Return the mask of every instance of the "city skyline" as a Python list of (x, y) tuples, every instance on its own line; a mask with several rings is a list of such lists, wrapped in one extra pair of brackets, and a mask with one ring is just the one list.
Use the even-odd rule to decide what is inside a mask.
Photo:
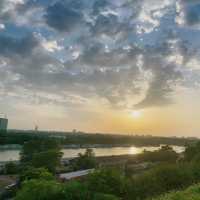
[(88, 0), (0, 0), (0, 113), (5, 113), (9, 120), (9, 129), (33, 129), (36, 125), (42, 130), (56, 130), (67, 131), (75, 129), (88, 132), (127, 133), (146, 134), (166, 136), (199, 136), (200, 126), (200, 37), (200, 2), (196, 0), (187, 1), (181, 0)]

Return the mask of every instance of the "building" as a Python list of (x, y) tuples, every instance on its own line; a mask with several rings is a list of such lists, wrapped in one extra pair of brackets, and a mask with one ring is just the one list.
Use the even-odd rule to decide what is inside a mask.
[(0, 131), (5, 130), (7, 130), (8, 123), (8, 119), (4, 118), (0, 118)]
[(59, 179), (63, 181), (68, 181), (72, 180), (79, 179), (79, 180), (84, 178), (85, 177), (89, 174), (93, 172), (95, 170), (93, 169), (88, 169), (86, 170), (81, 170), (68, 173), (64, 173), (59, 175)]

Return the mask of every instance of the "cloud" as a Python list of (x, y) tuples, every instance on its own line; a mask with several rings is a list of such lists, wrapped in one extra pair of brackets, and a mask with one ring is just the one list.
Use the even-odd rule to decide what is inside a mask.
[(53, 40), (54, 41), (48, 41), (44, 40), (42, 43), (42, 45), (47, 51), (52, 52), (57, 51), (58, 49), (58, 51), (63, 49), (63, 47), (58, 45), (57, 41)]
[(0, 30), (1, 30), (5, 29), (5, 25), (4, 24), (0, 24)]
[(176, 5), (177, 15), (177, 20), (178, 24), (182, 25), (193, 26), (198, 26), (200, 23), (200, 10), (199, 12), (200, 7), (200, 3), (198, 1), (194, 0), (190, 1), (177, 1), (177, 7)]
[(174, 90), (179, 83), (180, 80), (182, 80), (182, 73), (179, 71), (177, 71), (175, 66), (171, 65), (161, 67), (159, 66), (162, 66), (162, 63), (156, 66), (156, 63), (150, 63), (155, 67), (151, 68), (151, 72), (153, 76), (151, 81), (150, 82), (147, 90), (144, 99), (133, 107), (138, 109), (155, 106), (164, 106), (172, 103), (173, 101), (171, 98), (172, 93), (173, 95)]
[(186, 21), (188, 25), (195, 25), (200, 23), (200, 4), (197, 4), (189, 6), (186, 8)]
[[(28, 1), (19, 1), (16, 5), (11, 0), (9, 9), (5, 11), (5, 1), (0, 1), (3, 11), (0, 7), (0, 22), (6, 26), (0, 33), (0, 91), (6, 96), (35, 104), (55, 104), (66, 106), (82, 105), (94, 99), (98, 99), (111, 106), (122, 109), (143, 108), (155, 106), (164, 106), (173, 103), (173, 97), (176, 86), (182, 86), (187, 87), (185, 75), (190, 73), (191, 80), (197, 80), (200, 75), (185, 67), (194, 58), (198, 60), (198, 52), (191, 43), (192, 39), (184, 29), (174, 22), (177, 12), (174, 0), (159, 1), (148, 0), (138, 1), (119, 0), (115, 1), (110, 0), (96, 1), (79, 1), (61, 0), (43, 4), (39, 1), (35, 4)], [(189, 16), (190, 10), (187, 3), (177, 2), (185, 8), (180, 7), (180, 12), (184, 12), (185, 16)], [(198, 23), (198, 17), (194, 16), (187, 18), (187, 23), (193, 25)], [(21, 31), (25, 29), (27, 34), (15, 33), (14, 28)], [(40, 15), (37, 19), (36, 13)], [(10, 10), (14, 10), (14, 14)]]
[(35, 37), (31, 34), (21, 38), (15, 38), (7, 36), (1, 35), (0, 38), (0, 54), (1, 54), (5, 56), (12, 56), (13, 54), (22, 56), (26, 56), (26, 55), (30, 54), (34, 47), (37, 46), (37, 41)]
[(52, 5), (51, 5), (47, 8), (47, 12), (45, 16), (46, 21), (49, 26), (59, 31), (63, 31), (68, 32), (72, 31), (72, 30), (83, 23), (84, 23), (83, 19), (83, 15), (79, 9), (79, 7), (78, 3), (74, 3), (74, 1), (68, 1), (70, 2), (63, 1), (59, 1)]

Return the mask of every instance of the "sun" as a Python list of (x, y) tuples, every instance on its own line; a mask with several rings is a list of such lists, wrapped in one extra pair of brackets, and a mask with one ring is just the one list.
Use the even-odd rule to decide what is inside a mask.
[(141, 116), (141, 112), (136, 110), (135, 110), (131, 112), (131, 116), (134, 118), (140, 118)]

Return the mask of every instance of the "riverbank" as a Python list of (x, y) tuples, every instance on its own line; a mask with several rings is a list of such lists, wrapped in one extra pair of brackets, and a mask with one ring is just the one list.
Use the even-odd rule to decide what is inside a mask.
[(16, 144), (10, 144), (6, 145), (0, 145), (0, 151), (3, 150), (1, 151), (6, 150), (21, 150), (22, 149), (22, 145)]
[[(152, 145), (142, 145), (126, 144), (70, 144), (68, 145), (62, 145), (61, 148), (64, 149), (78, 149), (95, 148), (113, 148), (118, 147), (116, 148), (125, 147), (134, 147), (132, 146), (139, 148), (158, 147), (160, 147), (166, 144)], [(22, 145), (16, 144), (7, 144), (5, 145), (0, 145), (0, 150), (20, 150), (22, 149)], [(183, 147), (183, 145), (168, 145), (171, 146)]]
[[(145, 150), (150, 151), (154, 151), (159, 149), (160, 147), (149, 146), (147, 147), (141, 147), (131, 146), (129, 147), (100, 147), (92, 148), (94, 152), (96, 157), (118, 156), (125, 155), (135, 155), (141, 153)], [(22, 148), (16, 149), (12, 148), (14, 149), (6, 149), (0, 150), (0, 162), (16, 161), (19, 160), (19, 157), (21, 149)], [(77, 157), (79, 153), (84, 153), (85, 151), (88, 147), (86, 148), (72, 148), (62, 149), (64, 159), (68, 159)], [(185, 147), (176, 146), (172, 146), (173, 149), (178, 153), (180, 153), (184, 151), (185, 149)]]

